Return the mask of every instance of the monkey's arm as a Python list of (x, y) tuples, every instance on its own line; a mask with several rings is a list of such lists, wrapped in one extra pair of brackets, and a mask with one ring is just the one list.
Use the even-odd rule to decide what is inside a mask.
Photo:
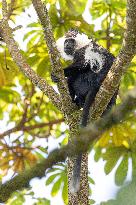
[(65, 77), (73, 77), (74, 76), (75, 77), (80, 74), (87, 73), (85, 72), (89, 71), (89, 66), (84, 66), (83, 62), (81, 61), (77, 61), (79, 62), (75, 62), (68, 66), (69, 67), (64, 68), (64, 71)]
[[(65, 77), (70, 78), (76, 77), (79, 73), (81, 73), (80, 69), (81, 67), (81, 63), (79, 67), (79, 63), (72, 63), (72, 64), (65, 68), (64, 69), (64, 73)], [(58, 83), (59, 81), (59, 80), (56, 75), (52, 72), (51, 74), (51, 78), (53, 82)]]
[(75, 91), (73, 87), (73, 78), (71, 77), (72, 78), (68, 78), (67, 80), (69, 92), (73, 102), (75, 102)]

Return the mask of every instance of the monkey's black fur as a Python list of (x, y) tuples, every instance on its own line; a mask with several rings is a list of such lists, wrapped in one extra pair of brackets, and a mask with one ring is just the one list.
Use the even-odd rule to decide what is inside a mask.
[[(115, 57), (104, 48), (100, 46), (93, 41), (91, 39), (90, 43), (84, 46), (79, 49), (76, 49), (76, 42), (75, 37), (77, 34), (76, 32), (75, 36), (70, 35), (64, 42), (64, 50), (65, 54), (73, 56), (73, 63), (64, 69), (64, 73), (67, 80), (69, 91), (73, 102), (77, 104), (79, 108), (83, 108), (83, 115), (81, 123), (81, 126), (84, 127), (87, 125), (87, 121), (90, 107), (93, 102), (98, 91), (103, 81), (112, 65), (115, 58)], [(78, 155), (75, 163), (73, 171), (73, 177), (72, 182), (71, 189), (74, 189), (70, 192), (74, 193), (78, 191), (79, 190), (80, 182), (80, 175), (81, 163), (82, 155)], [(90, 45), (91, 51), (98, 54), (98, 56), (102, 56), (103, 62), (101, 69), (100, 70), (100, 65), (96, 57), (96, 61), (95, 59), (92, 64), (88, 61), (86, 63), (85, 54), (86, 50)], [(106, 110), (107, 112), (114, 105), (116, 100), (117, 94), (117, 92), (116, 92), (109, 103)], [(53, 81), (56, 81), (56, 77), (52, 76)]]
[[(79, 107), (83, 107), (88, 91), (90, 94), (90, 105), (91, 105), (99, 89), (111, 66), (114, 60), (115, 59), (113, 55), (109, 53), (106, 49), (103, 48), (98, 46), (97, 44), (93, 42), (94, 46), (94, 52), (98, 52), (98, 53), (103, 55), (105, 59), (104, 58), (104, 63), (102, 68), (98, 73), (93, 71), (97, 70), (97, 61), (96, 64), (92, 67), (90, 67), (90, 63), (85, 64), (84, 54), (85, 52), (86, 47), (80, 49), (75, 51), (73, 62), (69, 67), (64, 68), (64, 73), (67, 78), (68, 85), (70, 94), (72, 99)], [(113, 99), (117, 100), (115, 96), (115, 99), (114, 96), (108, 106), (112, 106), (112, 102), (114, 104)]]

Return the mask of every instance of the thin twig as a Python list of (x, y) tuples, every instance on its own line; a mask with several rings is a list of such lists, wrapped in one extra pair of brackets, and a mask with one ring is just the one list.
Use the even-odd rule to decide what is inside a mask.
[(27, 126), (23, 126), (22, 128), (22, 124), (20, 124), (2, 133), (0, 133), (0, 139), (1, 139), (5, 136), (7, 136), (15, 132), (20, 131), (28, 131), (41, 128), (48, 126), (50, 127), (51, 126), (55, 124), (58, 124), (64, 121), (64, 119), (57, 119), (59, 120), (55, 120), (45, 123), (40, 123), (33, 125)]

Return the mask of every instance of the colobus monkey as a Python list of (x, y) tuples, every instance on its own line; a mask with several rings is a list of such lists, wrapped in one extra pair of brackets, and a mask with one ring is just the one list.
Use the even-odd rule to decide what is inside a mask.
[[(76, 30), (71, 29), (67, 32), (64, 37), (59, 38), (56, 43), (58, 50), (63, 58), (66, 60), (71, 60), (74, 62), (64, 69), (64, 73), (67, 80), (69, 91), (73, 102), (77, 104), (79, 108), (83, 108), (83, 114), (81, 122), (81, 126), (84, 127), (87, 125), (87, 121), (89, 113), (89, 109), (94, 100), (97, 93), (103, 81), (112, 65), (114, 60), (114, 56), (101, 46), (100, 46), (93, 40), (88, 38), (85, 34), (81, 34)], [(71, 193), (78, 192), (80, 187), (80, 175), (81, 163), (82, 155), (78, 155), (73, 170), (72, 180), (70, 185), (70, 189)], [(115, 103), (117, 95), (117, 92), (116, 92), (109, 103), (106, 110), (109, 110)], [(57, 81), (56, 77), (52, 75), (53, 81)]]

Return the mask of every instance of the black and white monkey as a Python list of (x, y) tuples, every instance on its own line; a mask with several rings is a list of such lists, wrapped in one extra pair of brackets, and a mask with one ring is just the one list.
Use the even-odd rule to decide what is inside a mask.
[[(102, 83), (113, 63), (115, 57), (104, 48), (91, 39), (90, 39), (84, 34), (80, 34), (77, 30), (71, 29), (62, 37), (58, 39), (56, 43), (58, 50), (63, 58), (66, 60), (71, 60), (74, 62), (64, 69), (64, 74), (67, 79), (68, 86), (70, 94), (72, 100), (79, 108), (83, 108), (83, 114), (81, 122), (81, 126), (84, 127), (87, 125), (87, 121), (90, 107), (93, 102), (98, 91)], [(78, 155), (73, 170), (73, 174), (70, 186), (71, 193), (78, 192), (80, 187), (80, 174), (82, 155)], [(116, 92), (109, 103), (106, 110), (109, 110), (115, 103), (117, 95), (117, 92)], [(53, 81), (56, 81), (56, 77), (52, 75)]]

